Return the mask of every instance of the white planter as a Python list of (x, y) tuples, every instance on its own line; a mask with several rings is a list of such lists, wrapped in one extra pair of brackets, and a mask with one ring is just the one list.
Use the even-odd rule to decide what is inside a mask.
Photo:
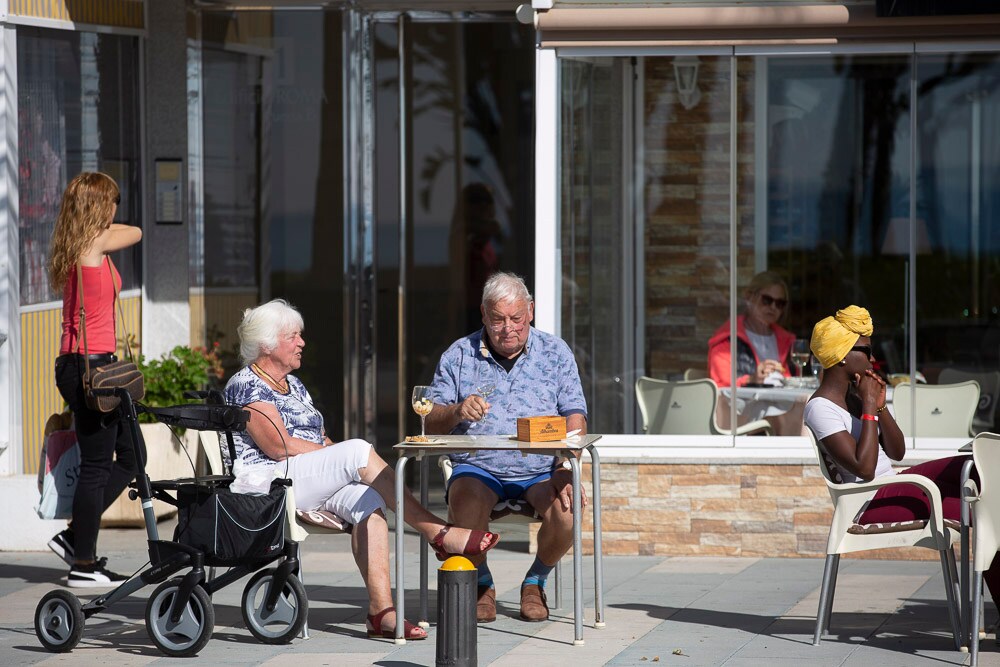
[[(146, 471), (152, 481), (194, 476), (194, 472), (188, 458), (177, 439), (171, 433), (166, 425), (159, 423), (140, 425), (147, 452)], [(129, 500), (127, 488), (102, 516), (102, 527), (143, 527), (144, 523), (142, 513), (141, 503), (137, 500)], [(193, 461), (198, 462), (198, 450), (200, 442), (195, 431), (187, 429), (182, 437), (183, 443)], [(154, 499), (154, 510), (158, 520), (175, 514), (177, 508)]]

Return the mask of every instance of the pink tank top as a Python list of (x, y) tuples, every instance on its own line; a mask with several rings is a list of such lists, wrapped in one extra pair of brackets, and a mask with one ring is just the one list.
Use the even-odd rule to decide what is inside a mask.
[[(114, 353), (116, 349), (114, 301), (115, 297), (115, 286), (112, 282), (112, 271), (119, 290), (121, 285), (121, 277), (108, 256), (99, 267), (82, 266), (82, 272), (87, 334), (87, 354)], [(79, 302), (77, 297), (78, 287), (77, 276), (75, 266), (66, 281), (63, 294), (62, 334), (60, 349), (60, 354), (75, 352), (85, 353), (81, 340), (77, 349), (79, 333)]]

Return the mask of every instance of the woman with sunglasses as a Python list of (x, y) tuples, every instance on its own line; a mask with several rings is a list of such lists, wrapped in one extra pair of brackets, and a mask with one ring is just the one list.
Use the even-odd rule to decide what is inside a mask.
[[(846, 482), (869, 481), (875, 478), (896, 474), (891, 461), (901, 461), (905, 453), (904, 437), (886, 403), (886, 383), (873, 369), (872, 342), (873, 324), (867, 309), (851, 305), (815, 324), (810, 343), (811, 351), (824, 367), (821, 384), (805, 406), (804, 420), (817, 439), (821, 450), (836, 469), (831, 471), (833, 477)], [(925, 494), (917, 487), (906, 483), (881, 487), (854, 521), (862, 525), (928, 520), (931, 513)], [(932, 481), (940, 490), (944, 518), (959, 522), (961, 503), (960, 473), (966, 457), (956, 456), (924, 462), (906, 469), (904, 473), (921, 475)], [(995, 600), (1000, 592), (1000, 569), (995, 562), (984, 578)], [(973, 470), (972, 476), (978, 484), (978, 474)]]
[[(776, 372), (786, 377), (790, 376), (788, 359), (796, 337), (779, 325), (788, 303), (787, 298), (788, 291), (784, 280), (776, 272), (766, 271), (755, 275), (745, 291), (746, 313), (737, 317), (736, 325), (737, 343), (736, 348), (737, 360), (736, 385), (762, 384), (769, 375)], [(730, 338), (730, 323), (728, 319), (713, 335), (709, 341), (708, 365), (710, 377), (721, 387), (730, 387), (732, 346)]]

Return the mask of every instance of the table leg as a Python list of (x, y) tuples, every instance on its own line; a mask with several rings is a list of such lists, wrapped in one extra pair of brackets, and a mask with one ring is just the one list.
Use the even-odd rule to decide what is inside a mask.
[(569, 457), (572, 469), (573, 509), (573, 566), (574, 608), (574, 645), (583, 645), (582, 627), (583, 611), (582, 588), (582, 537), (581, 484), (580, 461), (575, 457)]
[(396, 598), (395, 602), (396, 614), (396, 621), (395, 644), (405, 644), (404, 627), (405, 612), (404, 607), (405, 590), (404, 585), (404, 537), (405, 533), (404, 512), (404, 483), (405, 468), (409, 458), (402, 454), (396, 464), (395, 479), (396, 505), (395, 545), (396, 567)]
[(602, 542), (601, 505), (600, 469), (600, 459), (596, 447), (592, 446), (587, 448), (592, 460), (592, 493), (594, 541), (595, 595), (595, 628), (601, 628), (605, 627), (603, 607), (603, 565)]
[[(420, 612), (418, 625), (423, 628), (429, 628), (428, 609), (428, 558), (427, 549), (428, 541), (421, 533), (419, 551), (420, 575)], [(420, 460), (420, 502), (425, 509), (428, 505), (428, 457), (421, 455)]]
[(969, 480), (974, 462), (971, 458), (963, 463), (960, 479), (960, 487), (963, 491), (963, 501), (961, 505), (961, 533), (960, 552), (961, 568), (960, 577), (961, 601), (960, 622), (962, 629), (962, 649), (967, 651), (970, 644), (972, 632), (978, 632), (977, 628), (971, 628), (971, 619), (972, 621), (970, 602), (971, 597), (970, 546), (970, 505), (965, 498), (965, 484)]

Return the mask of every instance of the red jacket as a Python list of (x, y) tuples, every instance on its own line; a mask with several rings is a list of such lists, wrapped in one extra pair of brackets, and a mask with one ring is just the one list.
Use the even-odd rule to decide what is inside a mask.
[[(730, 387), (731, 359), (730, 324), (728, 320), (713, 335), (709, 340), (708, 369), (711, 378), (721, 387)], [(745, 315), (740, 315), (737, 319), (736, 327), (739, 353), (737, 364), (737, 386), (743, 386), (749, 383), (754, 376), (757, 366), (761, 361), (751, 343), (745, 329)], [(776, 324), (771, 327), (775, 335), (779, 358), (784, 366), (783, 372), (786, 377), (791, 376), (788, 361), (793, 343), (796, 339), (795, 335)], [(751, 370), (749, 361), (751, 356), (753, 360)]]

